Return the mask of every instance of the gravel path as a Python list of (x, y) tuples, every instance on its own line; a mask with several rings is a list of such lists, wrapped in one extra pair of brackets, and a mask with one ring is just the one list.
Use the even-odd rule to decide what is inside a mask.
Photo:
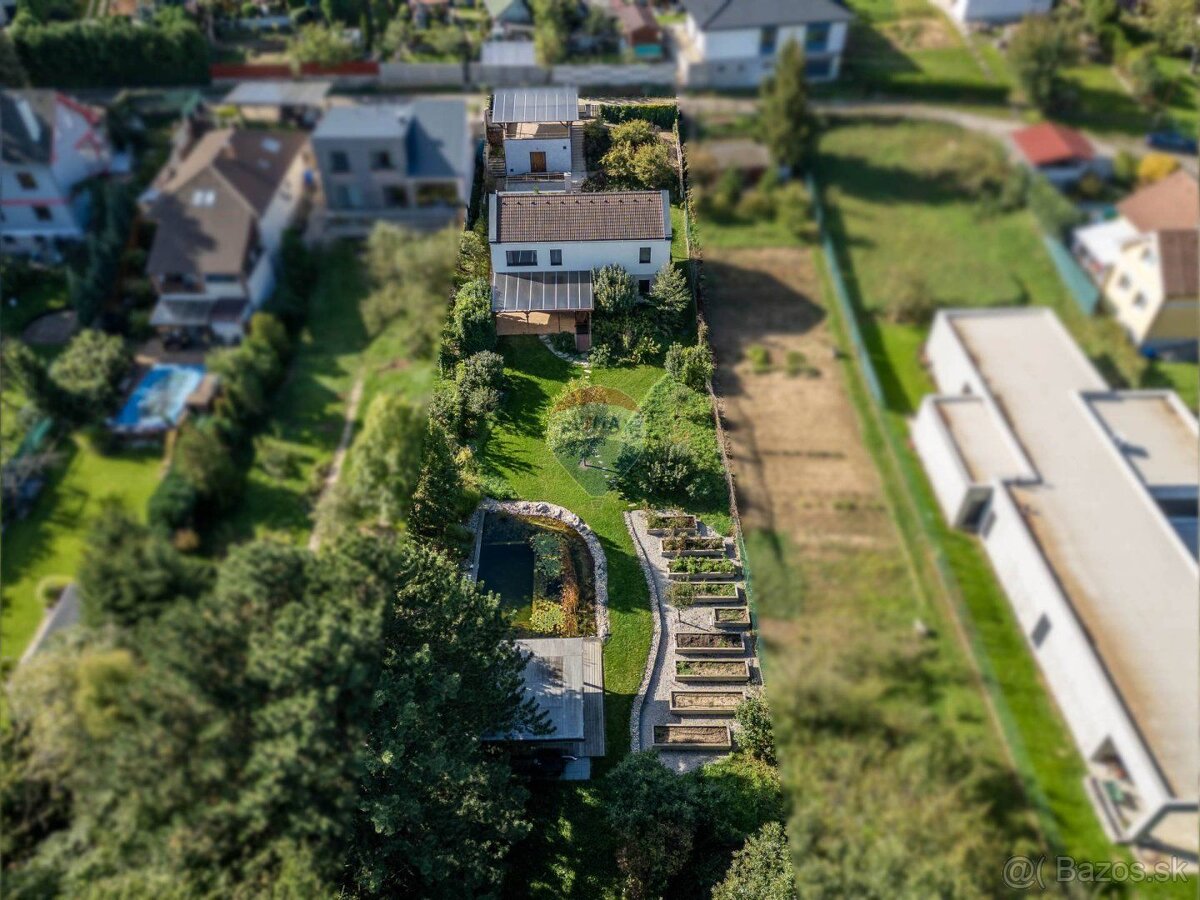
[[(661, 554), (660, 539), (648, 533), (644, 511), (626, 513), (626, 521), (651, 591), (657, 626), (642, 690), (635, 700), (631, 726), (632, 750), (652, 748), (654, 726), (667, 724), (733, 724), (716, 716), (683, 717), (669, 712), (670, 691), (681, 689), (738, 689), (740, 685), (676, 685), (673, 673), (675, 669), (674, 635), (679, 631), (722, 632), (712, 625), (712, 605), (700, 605), (681, 611), (665, 604), (666, 590), (668, 584), (667, 561)], [(662, 763), (676, 772), (690, 771), (724, 754), (697, 751), (659, 752)], [(760, 684), (760, 672), (751, 652), (752, 683)], [(703, 535), (716, 535), (702, 524), (700, 530)], [(722, 656), (746, 655), (731, 653)]]

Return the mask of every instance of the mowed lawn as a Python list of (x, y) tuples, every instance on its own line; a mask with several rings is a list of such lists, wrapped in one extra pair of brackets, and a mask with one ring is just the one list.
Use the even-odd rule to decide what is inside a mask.
[(402, 394), (421, 402), (432, 389), (435, 372), (432, 362), (410, 360), (396, 328), (387, 328), (377, 336), (368, 335), (360, 308), (369, 291), (364, 267), (351, 245), (340, 245), (330, 250), (321, 260), (319, 281), (311, 298), (307, 321), (284, 383), (271, 404), (271, 417), (260, 439), (260, 447), (274, 444), (292, 455), (290, 471), (269, 473), (263, 468), (261, 451), (248, 476), (245, 497), (229, 519), (223, 541), (242, 540), (270, 533), (298, 542), (306, 541), (313, 526), (312, 511), (322, 467), (331, 461), (342, 433), (348, 400), (355, 382), (362, 376), (365, 385), (356, 420), (361, 421), (372, 398), (381, 391)]
[[(977, 540), (945, 525), (918, 461), (908, 446), (907, 418), (933, 386), (918, 357), (927, 329), (887, 322), (886, 313), (895, 273), (917, 260), (931, 292), (941, 305), (984, 306), (1019, 301), (1054, 308), (1082, 346), (1107, 375), (1120, 377), (1124, 366), (1146, 368), (1107, 320), (1084, 317), (1067, 297), (1040, 242), (1034, 221), (1027, 213), (989, 214), (980, 209), (975, 199), (926, 171), (923, 162), (940, 146), (961, 136), (952, 127), (930, 124), (853, 123), (830, 131), (823, 139), (819, 170), (827, 203), (828, 221), (853, 307), (885, 396), (882, 423), (897, 484), (909, 484), (917, 515), (901, 528), (917, 541), (928, 540), (946, 558), (971, 639), (1000, 708), (1000, 716), (1040, 812), (1043, 829), (1055, 850), (1083, 859), (1120, 858), (1125, 853), (1108, 842), (1082, 789), (1083, 765), (1014, 620), (1008, 603)], [(1194, 894), (1194, 881), (1156, 888), (1154, 895)], [(864, 390), (857, 388), (862, 404), (867, 402)]]
[(61, 461), (54, 469), (34, 509), (26, 519), (10, 524), (4, 533), (0, 561), (3, 607), (0, 617), (0, 640), (3, 656), (18, 659), (39, 625), (43, 611), (35, 593), (39, 582), (47, 576), (74, 577), (86, 546), (88, 531), (104, 497), (118, 497), (131, 512), (144, 519), (146, 503), (162, 476), (162, 455), (159, 449), (123, 451), (107, 455), (98, 454), (81, 436), (60, 440)]

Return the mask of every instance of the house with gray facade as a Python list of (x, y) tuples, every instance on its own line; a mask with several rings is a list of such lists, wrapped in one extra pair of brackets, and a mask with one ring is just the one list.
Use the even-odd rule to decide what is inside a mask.
[(474, 147), (469, 132), (465, 102), (459, 100), (416, 100), (409, 102), (334, 106), (323, 118), (311, 137), (325, 199), (319, 230), (326, 237), (364, 237), (379, 220), (417, 228), (441, 228), (461, 218), (469, 201), (474, 167)]

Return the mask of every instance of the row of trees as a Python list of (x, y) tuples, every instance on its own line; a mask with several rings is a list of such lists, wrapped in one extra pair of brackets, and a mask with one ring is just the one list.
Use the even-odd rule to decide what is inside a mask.
[(180, 84), (204, 84), (208, 82), (209, 51), (206, 37), (178, 8), (168, 8), (158, 14), (151, 25), (138, 24), (120, 17), (86, 20), (39, 22), (19, 13), (9, 31), (22, 67), (33, 85), (67, 88), (123, 87)]
[(322, 555), (265, 540), (238, 547), (214, 570), (183, 559), (163, 540), (118, 513), (100, 519), (80, 574), (89, 624), (17, 671), (10, 684), (1, 758), (0, 838), (7, 896), (327, 896), (331, 895), (453, 897), (494, 893), (509, 845), (527, 833), (523, 789), (513, 781), (506, 760), (478, 741), (481, 734), (537, 724), (534, 709), (522, 698), (520, 658), (495, 599), (464, 580), (449, 560), (391, 537), (358, 537), (331, 545)]

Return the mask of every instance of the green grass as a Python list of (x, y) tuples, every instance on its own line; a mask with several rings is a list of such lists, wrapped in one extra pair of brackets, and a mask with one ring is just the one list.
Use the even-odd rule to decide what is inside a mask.
[(372, 339), (361, 318), (361, 305), (368, 292), (365, 273), (351, 246), (345, 245), (333, 249), (322, 261), (319, 280), (310, 303), (308, 320), (284, 383), (271, 405), (272, 416), (264, 437), (289, 449), (297, 463), (286, 478), (272, 477), (257, 464), (250, 470), (244, 498), (224, 526), (223, 542), (273, 533), (301, 543), (312, 529), (312, 489), (318, 468), (331, 460), (342, 433), (347, 400), (358, 376), (365, 378), (357, 419), (361, 421), (373, 397), (382, 392), (402, 394), (415, 401), (423, 401), (431, 391), (435, 373), (432, 362), (408, 359), (405, 340), (398, 326), (390, 327)]
[(672, 230), (671, 255), (673, 261), (677, 262), (686, 261), (688, 257), (686, 238), (686, 216), (680, 204), (672, 204), (670, 211)]
[(1149, 387), (1162, 387), (1172, 389), (1179, 393), (1181, 399), (1194, 413), (1200, 406), (1200, 368), (1196, 363), (1184, 362), (1155, 362), (1149, 368), (1142, 386)]
[[(850, 367), (851, 395), (867, 425), (868, 445), (880, 463), (906, 541), (930, 593), (937, 596), (941, 582), (933, 561), (940, 552), (950, 576), (948, 598), (959, 610), (996, 703), (1047, 838), (1055, 849), (1082, 859), (1101, 860), (1124, 855), (1106, 839), (1082, 788), (1083, 764), (1042, 681), (987, 559), (976, 540), (946, 526), (914, 454), (909, 448), (906, 421), (922, 395), (933, 389), (918, 357), (924, 329), (882, 324), (874, 314), (886, 306), (887, 282), (882, 276), (907, 253), (905, 229), (914, 227), (906, 197), (898, 197), (895, 186), (919, 180), (917, 139), (909, 126), (895, 126), (891, 136), (874, 125), (831, 134), (821, 169), (830, 202), (829, 222), (869, 356), (878, 373), (886, 405), (877, 419), (856, 367)], [(997, 234), (984, 222), (965, 235), (957, 230), (965, 223), (956, 207), (970, 201), (939, 196), (916, 227), (926, 237), (926, 259), (949, 260), (984, 274), (995, 264)], [(1028, 261), (1021, 277), (1030, 287), (1029, 301), (1054, 306), (1093, 356), (1103, 334), (1062, 305), (1061, 290), (1044, 278), (1033, 280)], [(896, 165), (891, 180), (878, 180), (866, 164), (898, 154), (915, 162)], [(940, 291), (968, 287), (968, 282), (939, 271), (931, 273)], [(977, 294), (987, 299), (990, 277), (976, 275)], [(1010, 248), (1006, 254), (1018, 267), (1020, 254)], [(1032, 248), (1036, 240), (1031, 225), (1026, 247)]]
[(157, 450), (124, 451), (108, 455), (98, 454), (85, 439), (77, 437), (59, 442), (62, 459), (49, 476), (48, 482), (29, 517), (13, 523), (4, 531), (0, 570), (3, 604), (0, 632), (5, 657), (19, 658), (39, 624), (43, 612), (34, 592), (39, 581), (48, 575), (74, 577), (86, 545), (86, 536), (101, 500), (111, 495), (120, 498), (130, 511), (143, 518), (146, 502), (161, 478), (161, 452)]

